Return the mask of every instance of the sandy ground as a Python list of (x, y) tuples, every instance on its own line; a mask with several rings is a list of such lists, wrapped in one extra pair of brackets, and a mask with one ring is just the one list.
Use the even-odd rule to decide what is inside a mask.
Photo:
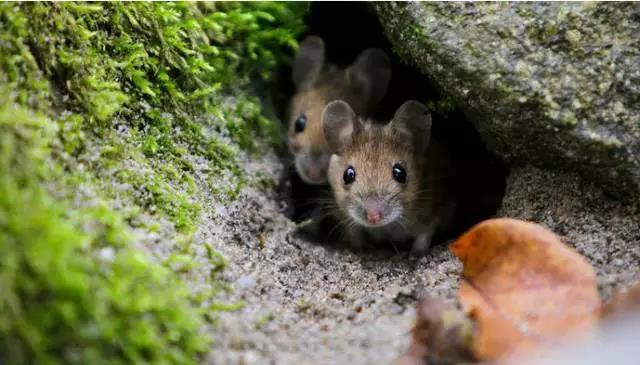
[[(417, 298), (424, 292), (451, 299), (455, 297), (461, 266), (443, 246), (433, 247), (427, 256), (417, 259), (389, 250), (374, 249), (356, 253), (338, 246), (310, 241), (297, 234), (295, 224), (286, 217), (287, 206), (276, 192), (266, 193), (247, 188), (237, 201), (225, 206), (206, 200), (203, 221), (195, 241), (209, 243), (227, 258), (230, 263), (221, 276), (236, 290), (224, 299), (228, 301), (243, 300), (246, 304), (241, 310), (222, 314), (213, 330), (216, 342), (207, 362), (213, 364), (387, 364), (407, 348)], [(595, 188), (581, 184), (577, 179), (531, 168), (518, 168), (511, 171), (506, 195), (500, 215), (525, 219), (541, 223), (560, 235), (589, 259), (596, 268), (601, 291), (606, 296), (615, 288), (640, 279), (640, 216), (619, 204), (606, 199)], [(275, 155), (268, 155), (261, 160), (245, 163), (251, 171), (263, 171), (277, 179), (282, 173), (282, 166)], [(204, 257), (204, 247), (196, 253)]]

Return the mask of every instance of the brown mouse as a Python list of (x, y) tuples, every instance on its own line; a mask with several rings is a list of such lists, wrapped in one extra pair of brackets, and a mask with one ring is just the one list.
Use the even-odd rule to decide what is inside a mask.
[(339, 99), (347, 101), (357, 115), (368, 116), (386, 92), (391, 76), (390, 60), (381, 49), (370, 48), (363, 51), (349, 67), (343, 70), (325, 63), (325, 47), (322, 38), (310, 36), (303, 40), (293, 63), (293, 79), (296, 91), (290, 103), (288, 117), (288, 146), (293, 155), (296, 169), (303, 181), (310, 184), (326, 184), (326, 173), (330, 157), (321, 122), (321, 113), (327, 103)]
[(448, 157), (442, 145), (431, 137), (431, 117), (424, 105), (416, 101), (406, 101), (396, 112), (392, 120), (386, 126), (359, 118), (348, 103), (340, 100), (329, 103), (323, 111), (323, 127), (332, 155), (328, 172), (328, 180), (333, 192), (339, 216), (345, 221), (352, 244), (358, 248), (366, 238), (377, 241), (404, 242), (411, 239), (413, 253), (420, 254), (426, 252), (436, 231), (447, 228), (452, 222), (458, 198), (456, 165)]

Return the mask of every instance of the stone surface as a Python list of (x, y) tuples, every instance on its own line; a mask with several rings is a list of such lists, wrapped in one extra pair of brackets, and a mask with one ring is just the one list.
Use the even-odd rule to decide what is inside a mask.
[(609, 192), (640, 202), (640, 72), (640, 3), (384, 3), (372, 5), (398, 56), (417, 67), (432, 80), (443, 95), (453, 100), (474, 124), (489, 148), (512, 164), (529, 163), (539, 167), (577, 172), (586, 179), (597, 182)]

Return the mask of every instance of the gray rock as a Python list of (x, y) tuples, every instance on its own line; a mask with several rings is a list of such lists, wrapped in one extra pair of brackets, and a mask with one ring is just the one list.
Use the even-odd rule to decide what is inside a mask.
[(431, 79), (443, 94), (461, 108), (476, 127), (489, 148), (512, 164), (530, 164), (543, 168), (577, 172), (589, 181), (594, 181), (611, 193), (640, 201), (640, 70), (640, 3), (385, 3), (373, 5), (387, 36), (402, 59), (416, 66)]

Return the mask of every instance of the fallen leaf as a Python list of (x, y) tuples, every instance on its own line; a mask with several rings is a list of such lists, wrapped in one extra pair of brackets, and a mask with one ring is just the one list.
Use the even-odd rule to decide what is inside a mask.
[(416, 323), (412, 332), (412, 344), (404, 355), (395, 361), (393, 365), (418, 365), (438, 363), (455, 364), (473, 361), (474, 359), (471, 349), (473, 330), (473, 322), (459, 309), (438, 299), (430, 297), (424, 297), (418, 305)]
[(450, 250), (464, 263), (463, 278), (458, 295), (462, 307), (477, 323), (477, 331), (474, 335), (472, 349), (479, 360), (510, 360), (550, 346), (555, 346), (592, 328), (598, 321), (601, 302), (597, 289), (594, 270), (586, 260), (573, 249), (561, 242), (556, 235), (539, 225), (511, 219), (492, 219), (479, 224), (466, 233), (450, 246)]

